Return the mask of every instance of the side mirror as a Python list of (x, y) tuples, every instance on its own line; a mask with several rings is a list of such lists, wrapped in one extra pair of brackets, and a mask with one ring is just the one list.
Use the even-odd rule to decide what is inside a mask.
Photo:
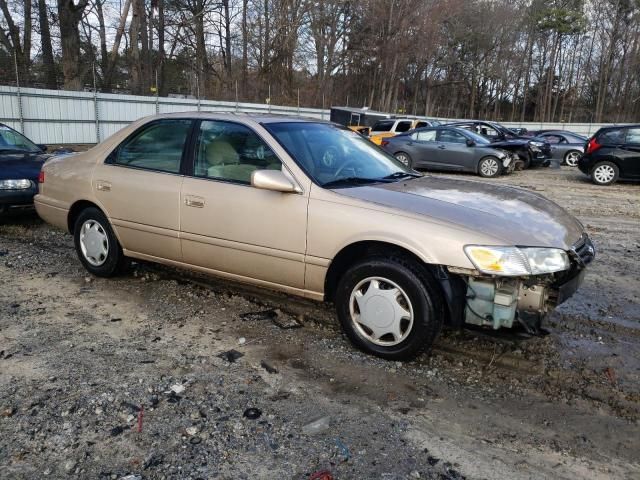
[(473, 147), (477, 144), (476, 143), (475, 141), (471, 139), (467, 139), (466, 141), (466, 145), (469, 147)]
[(43, 152), (47, 152), (48, 150), (48, 146), (45, 144), (37, 144), (37, 148), (38, 146), (42, 151)]
[(292, 193), (298, 191), (296, 186), (281, 170), (257, 170), (252, 172), (251, 179), (251, 185), (256, 188), (287, 193)]

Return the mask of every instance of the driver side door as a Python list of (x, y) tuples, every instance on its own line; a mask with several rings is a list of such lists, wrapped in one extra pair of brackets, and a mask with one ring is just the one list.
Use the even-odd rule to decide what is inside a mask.
[(469, 169), (473, 163), (474, 154), (472, 149), (467, 144), (467, 138), (459, 132), (448, 129), (442, 129), (438, 131), (438, 154), (437, 159), (439, 167), (444, 169), (459, 170)]
[(181, 222), (181, 241), (184, 263), (216, 271), (232, 278), (247, 279), (257, 283), (282, 285), (303, 289), (304, 283), (308, 193), (284, 193), (255, 188), (251, 184), (251, 173), (256, 170), (277, 169), (291, 175), (266, 141), (246, 125), (230, 121), (204, 120), (197, 124), (192, 156), (193, 164), (190, 174), (184, 178), (180, 202)]

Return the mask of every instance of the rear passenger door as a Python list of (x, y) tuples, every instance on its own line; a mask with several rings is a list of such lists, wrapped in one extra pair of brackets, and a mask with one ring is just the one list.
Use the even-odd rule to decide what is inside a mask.
[(255, 188), (251, 184), (252, 171), (267, 169), (281, 170), (290, 175), (289, 171), (266, 142), (252, 129), (241, 123), (216, 120), (203, 120), (198, 124), (194, 138), (192, 171), (185, 178), (180, 202), (182, 250), (185, 263), (228, 274), (233, 277), (255, 280), (304, 289), (304, 258), (306, 246), (306, 234), (308, 193), (284, 193)]
[(626, 136), (624, 144), (620, 148), (620, 168), (622, 176), (633, 178), (640, 178), (640, 127), (631, 127), (626, 130)]
[(408, 152), (411, 156), (413, 160), (413, 166), (419, 168), (425, 168), (434, 167), (437, 163), (437, 154), (438, 150), (436, 142), (436, 130), (431, 129), (429, 130), (421, 130), (413, 133), (411, 136), (412, 141), (410, 147), (412, 151)]
[(193, 121), (189, 119), (162, 119), (143, 125), (118, 146), (103, 163), (96, 166), (92, 180), (92, 187), (100, 206), (109, 218), (124, 249), (145, 255), (179, 261), (181, 257), (179, 234), (179, 212), (182, 181), (182, 162)]

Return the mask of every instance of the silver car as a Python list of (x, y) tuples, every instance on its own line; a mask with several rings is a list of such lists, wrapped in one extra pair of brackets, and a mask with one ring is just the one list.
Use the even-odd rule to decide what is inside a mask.
[(587, 138), (576, 133), (563, 131), (546, 131), (537, 134), (537, 138), (543, 139), (549, 143), (551, 147), (552, 158), (560, 161), (564, 164), (574, 167), (577, 166), (579, 160), (584, 152), (584, 148), (587, 142)]
[(511, 171), (515, 164), (512, 153), (492, 147), (491, 141), (480, 135), (465, 129), (457, 127), (429, 127), (415, 130), (407, 133), (383, 140), (381, 146), (402, 163), (412, 168), (421, 168), (433, 170), (449, 170), (475, 173), (483, 177), (495, 177)]

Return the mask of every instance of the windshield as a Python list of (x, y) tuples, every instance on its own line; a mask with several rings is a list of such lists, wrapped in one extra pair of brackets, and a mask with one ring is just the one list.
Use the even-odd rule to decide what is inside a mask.
[(25, 136), (5, 125), (0, 124), (0, 151), (7, 150), (14, 150), (32, 152), (41, 152), (41, 148), (29, 140)]
[(475, 132), (468, 130), (464, 129), (464, 135), (469, 138), (473, 140), (479, 145), (487, 145), (491, 143), (487, 138)]
[(346, 128), (330, 124), (303, 122), (292, 122), (290, 123), (276, 123), (264, 125), (278, 141), (317, 184), (329, 188), (336, 186), (350, 186), (367, 183), (386, 182), (396, 181), (411, 176), (421, 176), (407, 167), (360, 135)]
[(505, 136), (510, 137), (518, 137), (519, 135), (515, 133), (515, 132), (504, 126), (498, 123), (493, 123), (492, 126), (503, 133)]

